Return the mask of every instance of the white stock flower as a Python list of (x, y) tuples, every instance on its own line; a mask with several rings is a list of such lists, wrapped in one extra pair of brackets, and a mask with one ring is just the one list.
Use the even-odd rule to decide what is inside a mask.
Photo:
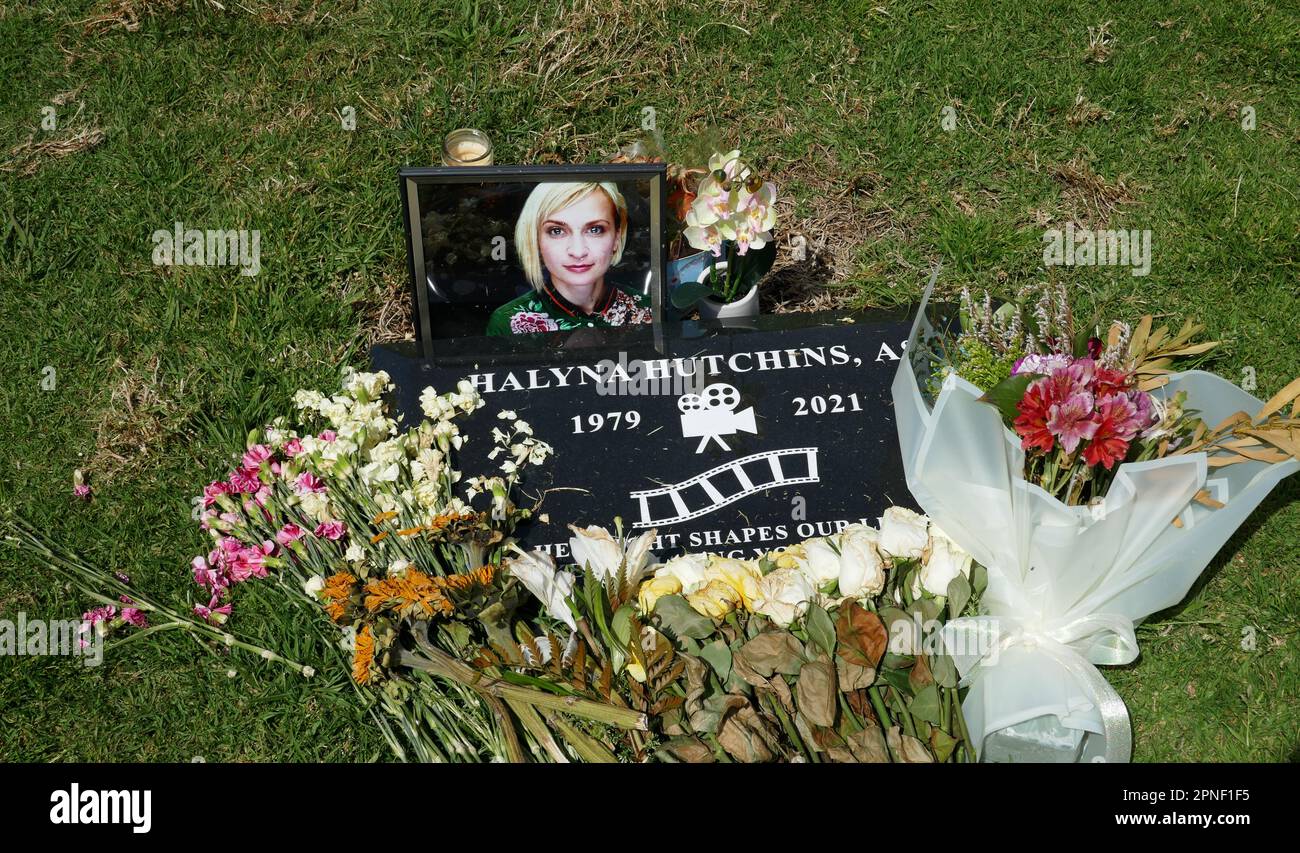
[(344, 555), (345, 560), (351, 563), (362, 563), (366, 558), (366, 552), (363, 546), (355, 542), (348, 545)]
[(341, 427), (347, 421), (349, 414), (349, 407), (347, 401), (338, 395), (327, 400), (323, 398), (317, 406), (317, 411), (337, 427)]
[(929, 594), (946, 597), (949, 584), (960, 574), (969, 578), (973, 561), (973, 557), (962, 549), (937, 527), (932, 526), (928, 557), (919, 573), (919, 583)]
[(378, 483), (387, 483), (396, 482), (400, 476), (400, 466), (396, 463), (385, 463), (373, 462), (362, 466), (359, 473), (366, 484)]
[(324, 522), (332, 519), (328, 499), (323, 493), (311, 492), (301, 496), (299, 506), (303, 513), (318, 522)]
[(398, 506), (395, 498), (387, 491), (380, 490), (373, 493), (373, 497), (377, 506), (381, 512), (394, 512), (398, 511)]
[(884, 563), (877, 549), (882, 533), (867, 525), (855, 524), (845, 528), (839, 535), (840, 555), (839, 595), (844, 596), (876, 595), (883, 589), (885, 582)]
[(753, 611), (768, 617), (779, 626), (788, 627), (805, 613), (815, 591), (809, 578), (797, 568), (775, 570), (762, 578), (758, 585), (758, 593), (753, 604)]
[(402, 436), (377, 443), (369, 452), (370, 461), (374, 463), (387, 464), (398, 462), (405, 458), (406, 452), (404, 441)]
[(296, 392), (294, 396), (294, 402), (296, 407), (300, 409), (308, 409), (314, 411), (318, 411), (320, 406), (326, 399), (321, 393), (313, 390), (302, 389)]
[(415, 459), (411, 464), (412, 475), (415, 480), (436, 480), (441, 472), (444, 457), (441, 451), (433, 448), (425, 448), (420, 451)]
[(320, 575), (312, 575), (302, 586), (305, 594), (310, 598), (315, 599), (320, 590), (324, 588), (325, 583), (324, 578)]
[(390, 377), (386, 372), (380, 371), (372, 373), (358, 372), (350, 368), (344, 371), (343, 380), (343, 387), (348, 394), (359, 399), (377, 399), (390, 387)]
[(437, 481), (430, 479), (417, 481), (412, 490), (416, 502), (425, 509), (434, 509), (440, 505), (441, 493), (441, 487)]
[(566, 571), (557, 571), (554, 561), (549, 555), (541, 551), (526, 552), (516, 546), (511, 546), (519, 556), (503, 560), (503, 568), (517, 579), (540, 601), (552, 617), (565, 623), (572, 630), (576, 630), (576, 622), (566, 599), (571, 596), (574, 584), (574, 576)]
[(389, 563), (388, 572), (389, 577), (393, 577), (398, 575), (413, 567), (412, 563), (404, 559), (397, 559)]
[(920, 559), (929, 540), (928, 527), (928, 518), (904, 507), (888, 507), (880, 519), (880, 538), (879, 547), (883, 554), (893, 558)]

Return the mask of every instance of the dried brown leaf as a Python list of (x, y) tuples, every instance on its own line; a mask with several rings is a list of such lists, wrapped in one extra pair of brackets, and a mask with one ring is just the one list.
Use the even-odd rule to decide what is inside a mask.
[(1293, 401), (1300, 402), (1300, 377), (1297, 377), (1266, 402), (1264, 406), (1256, 416), (1256, 420), (1264, 420), (1274, 413), (1280, 411), (1289, 403)]

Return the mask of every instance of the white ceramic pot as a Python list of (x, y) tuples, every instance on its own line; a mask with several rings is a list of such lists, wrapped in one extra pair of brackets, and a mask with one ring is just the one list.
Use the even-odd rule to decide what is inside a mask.
[[(759, 316), (759, 306), (758, 287), (754, 284), (743, 297), (728, 304), (711, 296), (706, 296), (696, 303), (701, 320), (714, 320), (743, 319)], [(711, 272), (711, 268), (705, 268), (696, 280), (706, 284)], [(718, 263), (715, 268), (721, 273), (726, 269), (726, 263)]]

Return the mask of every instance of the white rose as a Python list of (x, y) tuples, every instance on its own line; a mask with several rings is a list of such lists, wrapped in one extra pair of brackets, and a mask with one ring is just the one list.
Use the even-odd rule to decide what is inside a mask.
[(927, 518), (911, 510), (900, 507), (889, 507), (880, 519), (880, 538), (879, 547), (883, 554), (893, 558), (920, 559), (929, 539)]
[(815, 591), (808, 577), (798, 569), (776, 569), (762, 578), (758, 585), (758, 594), (753, 604), (753, 611), (771, 618), (778, 626), (787, 627), (804, 614)]
[(929, 549), (929, 555), (919, 574), (920, 585), (928, 592), (937, 596), (946, 596), (949, 583), (960, 574), (969, 578), (973, 557), (936, 527), (932, 527)]
[(683, 594), (689, 594), (697, 591), (707, 583), (706, 574), (709, 562), (708, 556), (704, 554), (685, 554), (671, 559), (656, 571), (655, 577), (672, 576), (681, 584)]
[(850, 525), (841, 532), (839, 542), (841, 553), (840, 561), (839, 592), (841, 596), (877, 595), (883, 589), (885, 582), (884, 563), (877, 549), (883, 534), (868, 525)]
[(530, 592), (541, 602), (552, 617), (567, 624), (571, 630), (576, 630), (576, 622), (566, 599), (571, 596), (574, 584), (574, 576), (567, 571), (557, 571), (553, 559), (547, 554), (540, 551), (526, 552), (516, 546), (512, 546), (518, 557), (505, 559), (502, 563), (507, 572), (519, 579)]
[(829, 540), (825, 538), (808, 539), (804, 544), (804, 559), (800, 565), (815, 585), (820, 587), (830, 582), (838, 580), (841, 575), (841, 556), (837, 554)]

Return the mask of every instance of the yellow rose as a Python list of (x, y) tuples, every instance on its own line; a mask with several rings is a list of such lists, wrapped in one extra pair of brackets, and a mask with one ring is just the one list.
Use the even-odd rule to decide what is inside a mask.
[(771, 552), (768, 555), (778, 569), (801, 568), (807, 556), (805, 546), (802, 542), (781, 548)]
[(745, 609), (752, 609), (752, 603), (758, 595), (759, 590), (758, 585), (762, 578), (762, 573), (754, 562), (714, 556), (705, 571), (706, 579), (710, 581), (720, 581), (731, 587), (738, 595)]
[(740, 593), (729, 584), (719, 579), (709, 581), (704, 587), (686, 596), (687, 603), (700, 614), (716, 619), (721, 619), (734, 610), (741, 601)]
[(657, 601), (660, 597), (679, 593), (682, 589), (682, 585), (678, 578), (671, 575), (657, 575), (641, 585), (638, 596), (640, 610), (644, 615), (652, 612)]

